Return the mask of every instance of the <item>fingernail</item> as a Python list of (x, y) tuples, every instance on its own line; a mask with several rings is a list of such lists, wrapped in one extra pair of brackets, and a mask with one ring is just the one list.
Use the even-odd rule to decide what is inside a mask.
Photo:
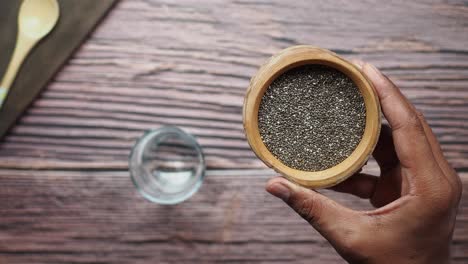
[(360, 69), (362, 70), (365, 63), (363, 61), (356, 59), (352, 59), (351, 62)]
[(290, 195), (290, 189), (283, 184), (279, 183), (274, 183), (267, 188), (267, 191), (271, 194), (283, 200), (283, 201), (287, 201), (289, 199)]
[(383, 76), (381, 72), (373, 65), (369, 63), (366, 63), (366, 64), (370, 70), (371, 70), (373, 74), (375, 74), (380, 77), (382, 77)]

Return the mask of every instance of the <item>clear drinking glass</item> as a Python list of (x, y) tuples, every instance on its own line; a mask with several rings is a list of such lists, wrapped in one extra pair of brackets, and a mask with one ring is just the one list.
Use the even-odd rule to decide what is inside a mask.
[(191, 197), (201, 187), (205, 173), (205, 163), (203, 154), (201, 148), (193, 136), (176, 127), (170, 126), (165, 126), (156, 130), (152, 130), (145, 133), (137, 142), (133, 148), (130, 157), (129, 164), (132, 181), (140, 193), (147, 199), (152, 202), (162, 204), (174, 204), (179, 203)]

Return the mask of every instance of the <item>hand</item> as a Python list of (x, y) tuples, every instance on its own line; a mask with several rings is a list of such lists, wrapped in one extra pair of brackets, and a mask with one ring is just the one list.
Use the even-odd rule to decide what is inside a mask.
[(372, 65), (361, 62), (355, 62), (373, 83), (378, 94), (383, 112), (390, 126), (383, 126), (379, 141), (373, 154), (381, 169), (380, 177), (359, 173), (333, 188), (336, 191), (349, 193), (369, 200), (377, 209), (370, 211), (356, 211), (341, 205), (317, 192), (299, 186), (280, 177), (270, 180), (267, 185), (267, 191), (283, 200), (325, 237), (342, 257), (350, 263), (397, 263), (401, 264), (410, 263), (450, 263), (450, 248), (457, 210), (462, 190), (460, 179), (444, 157), (437, 140), (424, 118), (404, 96), (392, 82)]

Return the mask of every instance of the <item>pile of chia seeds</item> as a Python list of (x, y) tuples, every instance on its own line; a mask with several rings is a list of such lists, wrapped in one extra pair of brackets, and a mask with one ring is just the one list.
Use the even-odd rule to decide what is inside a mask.
[(307, 65), (295, 68), (284, 73), (272, 82), (270, 86), (266, 91), (261, 101), (258, 116), (258, 123), (261, 137), (266, 146), (275, 157), (289, 167), (305, 171), (319, 171), (335, 166), (344, 160), (352, 153), (359, 143), (364, 131), (366, 118), (364, 100), (355, 83), (343, 73), (328, 66), (314, 65)]

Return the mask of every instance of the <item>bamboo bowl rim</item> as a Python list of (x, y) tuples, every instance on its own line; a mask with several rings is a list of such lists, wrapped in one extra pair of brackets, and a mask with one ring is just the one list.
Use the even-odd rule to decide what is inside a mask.
[[(310, 188), (323, 188), (338, 184), (358, 171), (367, 161), (377, 143), (380, 132), (381, 122), (380, 106), (378, 97), (371, 82), (367, 78), (358, 68), (331, 51), (311, 46), (302, 45), (288, 48), (271, 57), (265, 64), (261, 66), (256, 75), (252, 78), (244, 100), (243, 113), (243, 119), (244, 131), (249, 144), (254, 152), (265, 164), (292, 181)], [(258, 114), (260, 103), (265, 92), (273, 81), (286, 71), (304, 65), (323, 65), (331, 67), (345, 74), (356, 84), (363, 97), (366, 110), (366, 123), (363, 135), (358, 145), (349, 157), (340, 163), (330, 168), (319, 171), (302, 171), (287, 166), (274, 156), (265, 145), (261, 138), (258, 126)]]

